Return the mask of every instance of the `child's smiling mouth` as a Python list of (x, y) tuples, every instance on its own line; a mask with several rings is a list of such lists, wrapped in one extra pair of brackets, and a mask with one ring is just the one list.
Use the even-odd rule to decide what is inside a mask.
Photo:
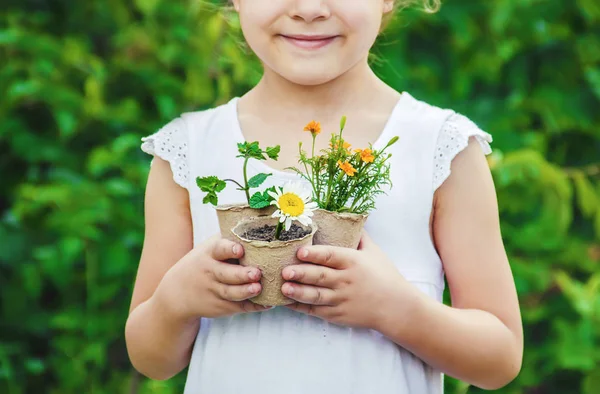
[(334, 41), (340, 36), (336, 35), (325, 35), (303, 34), (280, 34), (279, 37), (283, 38), (287, 42), (301, 49), (314, 50), (322, 48), (328, 45)]

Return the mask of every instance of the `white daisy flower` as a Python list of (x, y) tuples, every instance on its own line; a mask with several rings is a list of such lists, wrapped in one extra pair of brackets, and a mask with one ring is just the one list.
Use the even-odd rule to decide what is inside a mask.
[(272, 217), (278, 217), (280, 222), (285, 224), (285, 230), (289, 231), (294, 220), (298, 221), (305, 226), (311, 225), (312, 221), (313, 211), (318, 208), (318, 204), (312, 201), (310, 191), (306, 190), (303, 185), (297, 182), (288, 182), (283, 188), (275, 187), (275, 193), (270, 191), (267, 193), (275, 199), (270, 205), (276, 205), (278, 209), (273, 213)]

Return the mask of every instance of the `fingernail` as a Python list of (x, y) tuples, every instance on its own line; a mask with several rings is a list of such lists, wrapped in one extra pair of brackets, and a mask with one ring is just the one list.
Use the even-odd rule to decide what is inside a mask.
[(308, 250), (304, 249), (301, 252), (301, 256), (302, 258), (306, 258), (308, 255)]
[(295, 278), (295, 273), (296, 275), (295, 270), (294, 272), (293, 270), (289, 272), (288, 276), (289, 280), (291, 280)]
[(249, 279), (254, 280), (256, 280), (258, 277), (258, 272), (256, 271), (252, 270), (248, 272), (248, 275)]
[(239, 244), (238, 246), (237, 244), (232, 247), (232, 251), (234, 255), (238, 255), (240, 251)]
[(257, 290), (255, 286), (253, 285), (249, 285), (248, 288), (248, 292), (252, 294), (256, 293)]
[(286, 291), (285, 289), (286, 294), (291, 295), (293, 295), (294, 291), (293, 287), (291, 286), (287, 286)]

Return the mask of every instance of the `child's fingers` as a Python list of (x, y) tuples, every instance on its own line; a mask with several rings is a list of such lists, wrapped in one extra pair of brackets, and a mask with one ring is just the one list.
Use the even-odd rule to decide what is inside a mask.
[(338, 295), (334, 290), (326, 288), (306, 285), (302, 285), (286, 282), (282, 287), (283, 294), (289, 298), (303, 304), (318, 305), (324, 305), (333, 306), (339, 304)]
[(225, 261), (229, 259), (238, 259), (242, 257), (244, 253), (243, 247), (239, 244), (226, 239), (219, 238), (215, 240), (210, 249), (211, 250), (210, 254), (213, 259), (220, 261)]
[(347, 248), (337, 247), (322, 245), (316, 245), (300, 248), (297, 254), (298, 259), (305, 262), (309, 262), (320, 265), (329, 267), (335, 269), (345, 269), (352, 265), (356, 258), (357, 251)]
[(332, 288), (336, 288), (340, 281), (340, 273), (341, 271), (322, 266), (310, 264), (303, 264), (299, 265), (289, 266), (282, 271), (283, 279), (309, 285), (313, 285), (321, 287)]
[(324, 319), (333, 320), (339, 317), (339, 313), (340, 312), (336, 313), (336, 307), (330, 306), (317, 306), (310, 304), (295, 303), (285, 306), (288, 308), (294, 310), (298, 312), (313, 316), (319, 317)]
[(260, 293), (262, 289), (260, 283), (253, 283), (251, 284), (239, 285), (235, 285), (217, 284), (216, 289), (217, 295), (222, 299), (229, 301), (235, 301), (233, 302), (243, 301), (256, 296)]
[(243, 301), (238, 303), (240, 310), (238, 311), (243, 312), (250, 313), (261, 312), (269, 310), (273, 308), (274, 307), (268, 307), (259, 305), (249, 301)]
[(258, 268), (250, 267), (245, 267), (238, 265), (217, 261), (215, 266), (212, 271), (215, 278), (220, 283), (228, 285), (241, 285), (256, 282), (261, 278), (261, 272)]

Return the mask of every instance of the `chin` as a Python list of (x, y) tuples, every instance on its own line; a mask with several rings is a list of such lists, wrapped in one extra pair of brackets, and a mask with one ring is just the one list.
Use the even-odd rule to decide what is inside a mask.
[(283, 78), (295, 84), (305, 86), (317, 86), (326, 84), (336, 79), (343, 74), (343, 70), (339, 70), (338, 65), (330, 65), (324, 64), (318, 65), (314, 64), (305, 68), (304, 65), (298, 64), (297, 66), (283, 69), (273, 69), (273, 71), (280, 75)]
[(305, 86), (317, 86), (324, 85), (332, 81), (337, 78), (337, 75), (329, 75), (317, 74), (313, 75), (305, 73), (299, 73), (294, 75), (282, 75), (282, 77), (291, 82), (298, 85)]

